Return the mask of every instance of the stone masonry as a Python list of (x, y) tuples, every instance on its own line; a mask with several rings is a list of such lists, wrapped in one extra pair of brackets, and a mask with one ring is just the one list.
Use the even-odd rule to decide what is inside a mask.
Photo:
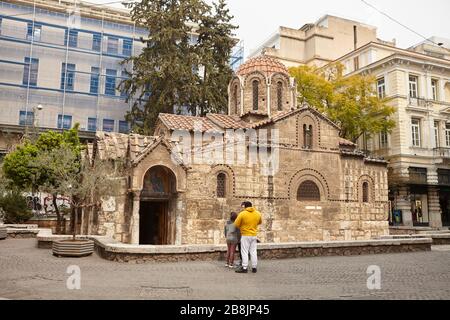
[[(264, 217), (259, 236), (260, 242), (271, 243), (306, 241), (365, 240), (388, 234), (388, 187), (386, 162), (366, 157), (356, 150), (356, 145), (339, 137), (339, 127), (318, 111), (306, 105), (298, 106), (296, 102), (296, 85), (282, 64), (267, 57), (259, 57), (242, 66), (230, 83), (229, 115), (209, 114), (204, 117), (160, 114), (154, 136), (142, 136), (135, 134), (97, 133), (96, 141), (88, 147), (88, 155), (93, 162), (97, 159), (123, 160), (127, 168), (127, 176), (123, 177), (123, 189), (119, 194), (103, 200), (102, 210), (93, 213), (83, 220), (88, 234), (106, 235), (124, 243), (139, 244), (218, 244), (226, 242), (222, 231), (231, 211), (239, 211), (241, 202), (250, 200)], [(260, 129), (266, 129), (270, 136), (271, 148), (268, 155), (274, 156), (278, 150), (278, 170), (268, 174), (264, 172), (267, 162), (250, 163), (252, 145), (248, 133), (254, 130), (260, 135)], [(216, 146), (211, 139), (204, 139), (207, 134), (225, 136), (225, 142), (219, 146), (224, 154), (233, 149), (231, 160), (218, 163), (195, 162), (195, 150), (203, 151), (207, 161), (210, 150)], [(246, 140), (240, 145), (228, 139), (227, 129), (247, 133)], [(179, 150), (187, 142), (190, 148), (188, 152)], [(244, 154), (244, 163), (238, 162), (242, 150)], [(200, 144), (196, 144), (197, 137), (204, 137)], [(273, 130), (279, 135), (272, 138)], [(180, 132), (188, 134), (180, 138)]]

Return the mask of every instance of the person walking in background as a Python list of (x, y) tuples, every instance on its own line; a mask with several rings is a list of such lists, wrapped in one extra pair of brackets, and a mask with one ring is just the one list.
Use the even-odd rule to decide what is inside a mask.
[(250, 252), (250, 256), (252, 265), (252, 272), (255, 273), (257, 272), (257, 232), (258, 227), (262, 222), (262, 218), (261, 213), (256, 210), (250, 202), (243, 202), (242, 206), (244, 209), (238, 216), (234, 223), (235, 226), (240, 229), (241, 235), (241, 249), (242, 265), (240, 269), (236, 270), (237, 273), (248, 273), (249, 256)]
[(238, 216), (236, 212), (232, 212), (230, 216), (230, 220), (228, 220), (226, 225), (225, 226), (224, 230), (225, 236), (227, 243), (227, 260), (226, 267), (233, 268), (234, 266), (234, 256), (236, 251), (236, 247), (240, 240), (241, 235), (240, 232), (239, 228), (237, 228), (234, 224), (235, 221), (237, 217)]

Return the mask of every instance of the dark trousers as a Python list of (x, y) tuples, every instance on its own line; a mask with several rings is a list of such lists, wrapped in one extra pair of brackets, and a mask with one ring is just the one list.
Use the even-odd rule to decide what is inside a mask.
[(241, 245), (240, 241), (237, 245), (238, 251), (239, 251), (239, 255), (241, 263), (242, 265), (242, 256), (241, 249)]

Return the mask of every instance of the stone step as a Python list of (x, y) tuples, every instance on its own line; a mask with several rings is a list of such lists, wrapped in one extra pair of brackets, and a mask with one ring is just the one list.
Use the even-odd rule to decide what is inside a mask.
[(445, 230), (440, 230), (424, 231), (419, 231), (416, 233), (421, 234), (450, 234), (450, 230), (446, 229), (448, 230), (443, 229)]

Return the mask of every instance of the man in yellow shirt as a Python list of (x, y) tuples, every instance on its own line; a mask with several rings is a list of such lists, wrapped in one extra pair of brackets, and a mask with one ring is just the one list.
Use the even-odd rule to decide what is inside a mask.
[(241, 245), (242, 267), (235, 272), (240, 273), (248, 273), (249, 252), (252, 264), (252, 272), (255, 273), (257, 272), (257, 235), (258, 227), (262, 222), (261, 213), (254, 208), (250, 202), (243, 202), (241, 206), (245, 209), (238, 215), (238, 216), (234, 223), (236, 227), (240, 229), (241, 235)]

